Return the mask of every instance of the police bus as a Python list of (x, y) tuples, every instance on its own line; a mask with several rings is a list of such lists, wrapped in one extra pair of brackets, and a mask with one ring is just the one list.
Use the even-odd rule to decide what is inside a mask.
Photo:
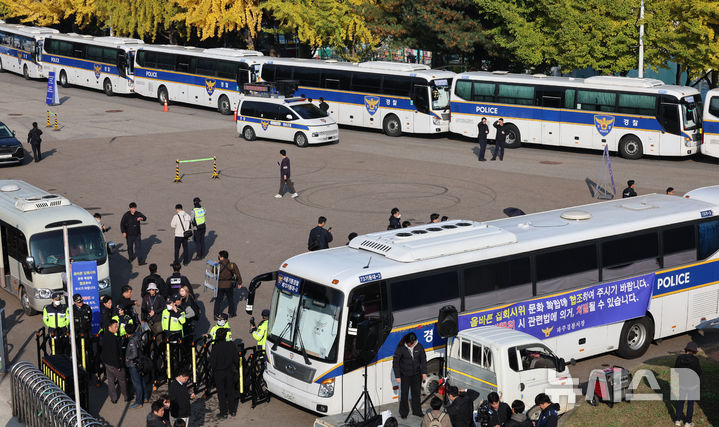
[[(368, 370), (368, 390), (375, 405), (390, 403), (399, 397), (392, 370), (392, 357), (402, 336), (413, 331), (425, 349), (431, 380), (439, 375), (446, 340), (439, 336), (437, 321), (440, 308), (452, 304), (459, 312), (457, 328), (461, 331), (483, 326), (505, 327), (531, 334), (561, 357), (579, 359), (615, 350), (621, 357), (634, 358), (643, 355), (653, 340), (689, 331), (702, 322), (719, 316), (719, 186), (691, 190), (686, 198), (654, 194), (483, 222), (456, 220), (358, 236), (346, 246), (297, 255), (283, 262), (279, 271), (256, 277), (250, 285), (249, 311), (258, 282), (275, 280), (268, 325), (266, 383), (271, 392), (309, 410), (324, 414), (349, 412), (362, 390), (364, 365)], [(519, 370), (528, 362), (511, 359), (508, 369)], [(482, 356), (497, 360), (498, 354)]]
[(714, 89), (707, 92), (704, 105), (703, 124), (703, 142), (701, 146), (701, 150), (702, 154), (713, 157), (719, 157), (719, 89)]
[(666, 85), (658, 80), (608, 76), (596, 76), (583, 79), (568, 77), (550, 77), (543, 75), (511, 74), (504, 72), (471, 72), (460, 74), (453, 84), (451, 105), (452, 115), (450, 132), (474, 138), (478, 135), (477, 124), (486, 116), (490, 128), (489, 139), (494, 138), (495, 131), (491, 124), (499, 118), (504, 118), (507, 134), (506, 145), (510, 148), (518, 148), (523, 142), (528, 143), (602, 150), (607, 144), (610, 151), (618, 152), (623, 158), (638, 159), (644, 155), (659, 156), (688, 156), (698, 152), (701, 141), (701, 98), (698, 90), (690, 87)]
[(16, 24), (6, 24), (0, 20), (0, 71), (6, 70), (22, 75), (26, 79), (43, 77), (41, 60), (42, 50), (42, 41), (46, 36), (59, 33), (59, 31), (51, 28), (33, 27)]
[(262, 57), (262, 53), (257, 51), (223, 48), (202, 49), (188, 46), (160, 45), (148, 45), (140, 49), (135, 59), (135, 92), (146, 97), (156, 97), (161, 104), (175, 102), (217, 108), (220, 113), (228, 115), (237, 109), (242, 84), (252, 81), (251, 68), (257, 58)]
[(280, 82), (284, 80), (295, 80), (299, 86), (296, 95), (317, 100), (322, 97), (329, 106), (329, 114), (338, 124), (380, 129), (390, 136), (399, 136), (403, 133), (419, 133), (430, 134), (447, 132), (449, 128), (449, 116), (450, 87), (455, 74), (449, 71), (431, 70), (427, 65), (377, 61), (358, 63), (340, 63), (332, 61), (301, 59), (267, 58), (259, 64), (261, 81)]
[(43, 55), (42, 59), (45, 77), (54, 70), (57, 81), (61, 86), (66, 87), (73, 85), (94, 89), (101, 89), (109, 96), (116, 94), (129, 94), (133, 92), (133, 61), (134, 51), (144, 44), (142, 40), (130, 38), (108, 37), (96, 37), (71, 33), (56, 35), (46, 38), (43, 44)]
[(59, 195), (51, 194), (20, 180), (0, 180), (0, 269), (0, 286), (8, 292), (18, 297), (26, 314), (31, 315), (43, 310), (44, 306), (50, 303), (53, 292), (63, 289), (63, 274), (65, 270), (65, 257), (62, 226), (67, 225), (71, 261), (96, 261), (99, 292), (103, 295), (111, 295), (108, 259), (108, 249), (99, 225), (90, 213)]

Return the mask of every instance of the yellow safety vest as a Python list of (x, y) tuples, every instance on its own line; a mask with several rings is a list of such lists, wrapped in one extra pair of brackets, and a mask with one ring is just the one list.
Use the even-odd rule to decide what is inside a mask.
[[(60, 309), (54, 307), (51, 303), (43, 309), (43, 321), (46, 326), (53, 329), (60, 328), (65, 328), (69, 326), (69, 307), (66, 306), (64, 311), (60, 311)], [(50, 307), (50, 312), (48, 312), (48, 307)]]
[(226, 337), (226, 341), (232, 341), (231, 329), (230, 328), (229, 324), (226, 323), (224, 326), (215, 325), (210, 331), (210, 334), (212, 341), (215, 341), (217, 331), (221, 328), (227, 329)]
[(182, 325), (186, 322), (185, 313), (181, 312), (179, 317), (173, 316), (171, 311), (165, 308), (162, 313), (162, 331), (177, 332), (182, 333), (183, 329)]
[(264, 319), (257, 328), (252, 334), (253, 338), (257, 341), (258, 346), (263, 347), (265, 344), (267, 336), (267, 332), (268, 322)]
[(118, 322), (119, 326), (118, 331), (118, 335), (123, 338), (126, 334), (126, 332), (125, 328), (127, 324), (132, 324), (134, 323), (133, 319), (129, 316), (125, 314), (121, 320), (119, 316), (120, 315), (116, 315), (112, 317), (112, 319)]
[(206, 213), (204, 208), (200, 207), (201, 208), (193, 208), (194, 217), (196, 226), (197, 225), (201, 225), (205, 223), (205, 213)]

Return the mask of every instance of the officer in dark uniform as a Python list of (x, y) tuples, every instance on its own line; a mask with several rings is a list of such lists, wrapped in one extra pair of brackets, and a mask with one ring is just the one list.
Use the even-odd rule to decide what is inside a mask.
[(188, 278), (180, 273), (182, 265), (178, 262), (170, 264), (173, 269), (173, 274), (167, 278), (166, 283), (167, 288), (170, 295), (175, 294), (179, 294), (179, 290), (183, 285), (187, 285), (191, 290), (192, 288), (191, 284)]
[(54, 354), (63, 354), (67, 347), (66, 342), (69, 329), (69, 308), (63, 301), (63, 296), (61, 292), (55, 292), (52, 296), (52, 302), (43, 309), (43, 320), (48, 332), (53, 339), (54, 347)]
[(635, 181), (633, 180), (628, 180), (627, 183), (627, 188), (624, 189), (622, 193), (622, 198), (626, 198), (638, 196), (635, 190)]
[(219, 407), (218, 419), (228, 418), (228, 411), (231, 416), (235, 416), (236, 412), (236, 397), (234, 391), (234, 385), (236, 381), (236, 375), (240, 363), (237, 349), (234, 344), (226, 339), (227, 328), (219, 328), (216, 333), (216, 340), (213, 345), (210, 357), (210, 371), (214, 377), (217, 392)]
[(90, 337), (92, 318), (92, 311), (89, 305), (85, 304), (81, 295), (77, 293), (73, 297), (73, 307), (74, 325), (76, 337), (86, 339)]
[(478, 125), (478, 143), (480, 144), (479, 161), (486, 161), (485, 156), (486, 147), (487, 141), (487, 136), (489, 132), (487, 122), (487, 118), (483, 117)]
[(493, 156), (490, 160), (496, 160), (497, 156), (499, 156), (500, 161), (503, 161), (503, 157), (504, 153), (506, 138), (506, 129), (504, 125), (504, 120), (501, 118), (492, 125), (496, 128), (495, 143), (495, 148)]

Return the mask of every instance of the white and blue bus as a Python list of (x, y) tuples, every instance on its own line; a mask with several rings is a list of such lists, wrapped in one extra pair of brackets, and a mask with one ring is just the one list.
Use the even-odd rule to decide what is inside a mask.
[(6, 24), (0, 20), (0, 71), (6, 70), (21, 75), (27, 79), (45, 77), (42, 72), (42, 65), (41, 61), (42, 51), (42, 42), (45, 37), (54, 34), (58, 34), (60, 31), (51, 28), (33, 27), (16, 24)]
[(254, 81), (251, 72), (251, 68), (257, 58), (262, 58), (262, 53), (257, 51), (223, 48), (202, 49), (186, 46), (164, 45), (147, 45), (138, 51), (135, 60), (135, 92), (146, 97), (157, 98), (160, 103), (175, 102), (215, 108), (222, 114), (228, 115), (237, 109), (241, 92), (242, 85)]
[(492, 122), (503, 117), (508, 131), (506, 143), (508, 148), (516, 148), (525, 143), (603, 150), (604, 146), (628, 159), (637, 159), (643, 156), (688, 156), (698, 153), (701, 142), (701, 97), (698, 90), (690, 87), (666, 85), (658, 80), (608, 76), (598, 76), (586, 78), (550, 77), (543, 75), (511, 74), (504, 72), (471, 72), (458, 75), (453, 85), (451, 106), (452, 118), (449, 131), (476, 139), (480, 118), (487, 117), (490, 130), (489, 139), (493, 138), (495, 133)]
[(368, 390), (375, 405), (390, 403), (399, 397), (392, 369), (392, 356), (402, 336), (413, 331), (426, 351), (431, 378), (439, 376), (445, 341), (436, 328), (439, 309), (452, 304), (459, 312), (457, 328), (461, 331), (483, 326), (509, 327), (532, 335), (561, 357), (580, 359), (614, 350), (625, 359), (642, 356), (653, 340), (690, 331), (700, 323), (719, 316), (719, 185), (690, 191), (686, 198), (654, 194), (483, 222), (456, 220), (358, 236), (345, 246), (301, 254), (285, 260), (277, 272), (257, 276), (251, 283), (247, 310), (251, 309), (258, 282), (274, 280), (266, 348), (268, 363), (264, 377), (269, 391), (306, 409), (323, 414), (337, 414), (350, 410), (362, 391), (364, 365), (368, 365)]
[(449, 117), (450, 88), (455, 72), (432, 70), (426, 65), (377, 61), (358, 63), (341, 63), (334, 61), (299, 59), (267, 58), (261, 64), (260, 79), (267, 82), (296, 81), (299, 87), (294, 95), (311, 98), (316, 102), (322, 97), (329, 106), (329, 114), (338, 124), (383, 130), (388, 136), (399, 136), (403, 133), (435, 134), (447, 132), (449, 128)]
[(44, 66), (43, 71), (46, 78), (49, 72), (54, 72), (58, 83), (65, 88), (73, 85), (102, 90), (109, 96), (116, 94), (129, 94), (133, 92), (133, 61), (134, 51), (145, 43), (141, 40), (130, 38), (108, 37), (97, 37), (75, 34), (61, 34), (47, 37), (43, 44), (43, 52), (42, 61)]
[(703, 142), (701, 146), (701, 150), (702, 154), (713, 157), (719, 157), (719, 89), (714, 89), (707, 92), (704, 103), (703, 124)]

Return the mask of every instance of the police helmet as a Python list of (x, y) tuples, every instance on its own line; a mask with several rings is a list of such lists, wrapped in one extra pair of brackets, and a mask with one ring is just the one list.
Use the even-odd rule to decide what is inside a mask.
[(76, 302), (81, 302), (83, 301), (83, 297), (78, 293), (75, 293), (73, 297), (73, 301)]
[(226, 313), (222, 313), (216, 316), (216, 320), (228, 320), (228, 315)]
[(201, 201), (199, 197), (195, 197), (193, 200), (193, 202), (194, 204), (202, 202)]

